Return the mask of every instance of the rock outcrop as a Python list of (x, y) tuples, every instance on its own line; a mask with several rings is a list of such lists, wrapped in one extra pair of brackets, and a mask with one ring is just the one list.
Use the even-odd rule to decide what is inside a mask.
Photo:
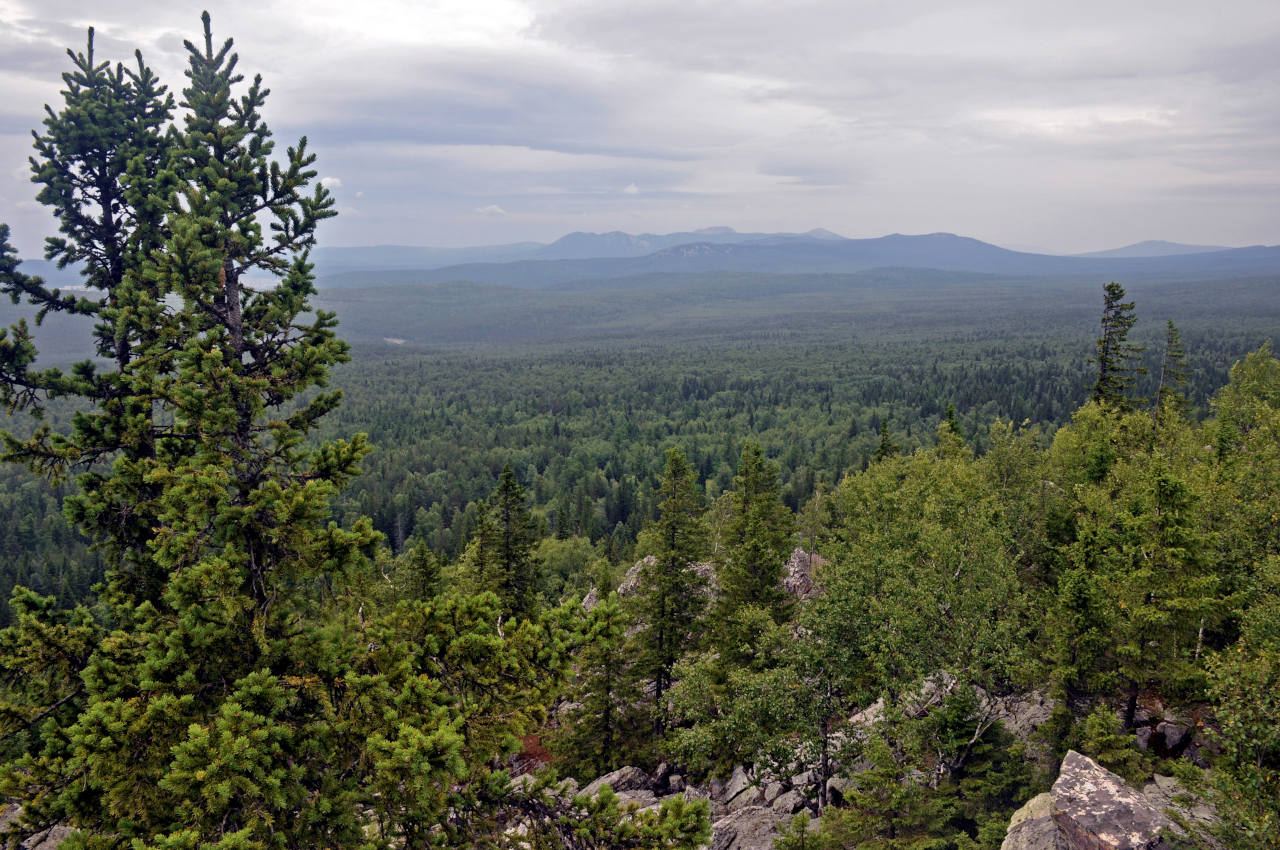
[[(826, 561), (819, 556), (798, 547), (793, 550), (784, 568), (783, 585), (787, 592), (799, 599), (808, 599), (817, 591), (813, 578), (813, 570)], [(654, 563), (652, 555), (633, 563), (623, 576), (617, 589), (618, 597), (625, 598), (635, 594), (639, 588), (640, 572), (645, 565)], [(698, 562), (691, 565), (693, 570), (704, 580), (708, 595), (713, 599), (718, 594), (718, 588), (714, 563)], [(601, 595), (597, 588), (593, 587), (581, 602), (585, 610), (590, 611), (599, 603)]]
[(1163, 811), (1162, 801), (1130, 787), (1122, 778), (1075, 751), (1070, 751), (1063, 761), (1060, 773), (1050, 792), (1035, 797), (1013, 815), (1001, 850), (1157, 850), (1166, 846), (1169, 837), (1183, 834), (1183, 830)]

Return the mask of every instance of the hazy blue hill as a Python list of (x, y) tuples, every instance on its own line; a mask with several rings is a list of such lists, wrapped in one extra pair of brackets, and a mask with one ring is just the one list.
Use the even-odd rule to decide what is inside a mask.
[(603, 233), (573, 232), (544, 247), (537, 252), (536, 258), (554, 260), (641, 257), (678, 245), (701, 241), (723, 244), (734, 244), (775, 236), (793, 236), (788, 234), (739, 233), (728, 227), (714, 227), (699, 231), (664, 234), (642, 234), (634, 235), (618, 231)]
[(331, 277), (355, 272), (424, 270), (476, 263), (502, 263), (523, 260), (559, 260), (605, 258), (640, 257), (677, 245), (700, 241), (719, 243), (738, 243), (756, 240), (811, 238), (841, 239), (828, 231), (817, 230), (804, 234), (739, 233), (728, 227), (714, 227), (692, 232), (664, 234), (630, 234), (618, 231), (603, 233), (573, 232), (551, 243), (527, 242), (456, 248), (423, 247), (390, 245), (347, 247), (319, 247), (311, 253), (318, 277)]
[(924, 235), (893, 235), (871, 239), (847, 239), (802, 235), (770, 235), (743, 242), (696, 241), (668, 247), (643, 256), (523, 261), (458, 265), (430, 270), (412, 276), (352, 275), (321, 281), (322, 287), (441, 282), (464, 280), (524, 288), (546, 288), (576, 281), (601, 280), (657, 274), (736, 273), (853, 273), (879, 267), (898, 267), (1002, 275), (1071, 277), (1128, 281), (1133, 279), (1265, 274), (1280, 271), (1280, 247), (1256, 247), (1174, 256), (1105, 258), (1056, 256), (1012, 251), (971, 238), (941, 233)]
[(1161, 240), (1148, 240), (1109, 250), (1081, 253), (1072, 256), (1092, 258), (1168, 257), (1231, 250), (1228, 246), (1209, 246), (1178, 243)]
[(425, 269), (469, 263), (493, 261), (498, 262), (525, 259), (536, 255), (537, 251), (545, 247), (541, 242), (522, 242), (496, 245), (456, 248), (443, 248), (389, 245), (346, 247), (319, 247), (313, 250), (311, 259), (315, 266), (317, 275), (326, 276), (356, 271)]

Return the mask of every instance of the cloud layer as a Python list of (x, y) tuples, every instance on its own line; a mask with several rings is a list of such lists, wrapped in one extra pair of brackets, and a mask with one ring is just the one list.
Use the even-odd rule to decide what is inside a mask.
[[(806, 230), (819, 225), (852, 236), (951, 230), (1003, 244), (1069, 251), (1110, 247), (1149, 238), (1231, 245), (1280, 241), (1280, 4), (1247, 0), (1050, 4), (900, 0), (693, 3), (671, 0), (601, 3), (590, 0), (440, 0), (430, 3), (263, 0), (214, 11), (215, 36), (235, 36), (243, 70), (262, 73), (271, 89), (266, 119), (284, 142), (306, 133), (344, 213), (321, 234), (327, 244), (395, 243), (453, 245), (554, 238), (570, 230), (674, 231), (723, 224), (746, 230)], [(64, 0), (0, 0), (0, 220), (9, 220), (24, 252), (32, 255), (52, 220), (32, 203), (25, 161), (43, 103), (56, 104), (65, 47), (81, 48), (87, 25), (97, 26), (99, 55), (127, 60), (137, 46), (174, 89), (182, 87), (183, 39), (198, 35), (198, 17), (131, 0), (104, 5)]]

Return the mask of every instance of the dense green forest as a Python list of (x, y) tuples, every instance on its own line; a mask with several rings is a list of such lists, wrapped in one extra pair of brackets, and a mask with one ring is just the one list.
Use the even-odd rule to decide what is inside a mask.
[[(576, 786), (622, 765), (699, 784), (730, 774), (788, 778), (799, 814), (776, 843), (783, 848), (997, 848), (1013, 810), (1050, 782), (1062, 753), (1074, 747), (1138, 784), (1160, 770), (1218, 808), (1217, 839), (1244, 850), (1274, 846), (1280, 823), (1280, 362), (1262, 338), (1274, 331), (1273, 279), (1116, 284), (1048, 283), (888, 271), (857, 278), (642, 281), (579, 298), (580, 322), (546, 301), (539, 332), (498, 346), (494, 339), (376, 343), (378, 297), (400, 304), (399, 321), (457, 323), (427, 306), (452, 287), (378, 292), (348, 309), (358, 349), (339, 340), (332, 291), (318, 298), (306, 253), (333, 207), (303, 142), (279, 152), (261, 115), (266, 89), (239, 76), (230, 42), (216, 43), (207, 13), (178, 104), (138, 56), (136, 69), (95, 60), (92, 31), (37, 139), (36, 182), (63, 229), (46, 257), (84, 263), (87, 293), (64, 294), (25, 274), (0, 225), (0, 289), (55, 322), (93, 324), (89, 360), (68, 368), (40, 358), (34, 326), (20, 319), (0, 337), (0, 401), (17, 414), (4, 436), (4, 489), (6, 621), (0, 632), (0, 798), (23, 804), (2, 835), (8, 847), (62, 825), (75, 848), (462, 847), (697, 848), (710, 839), (712, 805), (697, 793), (674, 793), (642, 810)], [(998, 706), (1033, 694), (1049, 711), (1034, 732), (1005, 724)], [(492, 311), (510, 310), (509, 295), (466, 286)], [(788, 584), (787, 559), (808, 569), (809, 588)], [(1187, 845), (1214, 846), (1188, 823)]]
[[(460, 556), (475, 526), (476, 504), (490, 493), (508, 463), (531, 493), (541, 534), (588, 539), (615, 567), (628, 564), (639, 528), (656, 515), (653, 494), (666, 446), (679, 445), (696, 468), (710, 498), (729, 486), (744, 439), (757, 440), (779, 465), (785, 503), (797, 511), (820, 483), (833, 484), (874, 457), (881, 421), (906, 450), (931, 445), (948, 405), (954, 406), (960, 431), (982, 452), (993, 420), (1038, 423), (1051, 434), (1086, 398), (1098, 309), (1097, 282), (997, 281), (984, 288), (970, 276), (902, 270), (854, 276), (807, 276), (830, 292), (819, 320), (786, 308), (786, 280), (746, 278), (636, 284), (639, 296), (611, 290), (591, 296), (637, 318), (635, 327), (595, 327), (589, 310), (550, 309), (533, 342), (500, 342), (526, 305), (487, 295), (441, 312), (438, 288), (363, 290), (352, 305), (328, 290), (321, 296), (357, 340), (352, 361), (336, 368), (333, 381), (345, 401), (319, 428), (325, 437), (367, 433), (374, 451), (334, 506), (339, 518), (371, 517), (395, 551), (419, 539), (445, 560)], [(1165, 317), (1178, 322), (1188, 351), (1192, 416), (1201, 418), (1232, 363), (1280, 331), (1271, 278), (1246, 280), (1147, 282), (1135, 288), (1143, 316), (1132, 335), (1148, 347), (1139, 393), (1152, 398)], [(0, 520), (19, 531), (0, 565), (0, 592), (21, 582), (69, 602), (82, 597), (101, 575), (101, 562), (84, 552), (84, 541), (62, 522), (58, 498), (40, 481), (8, 467), (0, 481)], [(455, 340), (451, 345), (389, 344), (376, 339), (388, 320), (414, 323), (419, 337)], [(717, 318), (687, 324), (689, 301), (714, 303)], [(49, 421), (67, 423), (71, 409), (54, 407)]]

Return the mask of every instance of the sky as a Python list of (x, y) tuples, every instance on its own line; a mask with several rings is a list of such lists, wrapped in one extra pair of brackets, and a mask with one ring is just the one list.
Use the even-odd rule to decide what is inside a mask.
[[(570, 231), (677, 232), (712, 226), (773, 233), (822, 227), (850, 237), (947, 231), (1015, 248), (1067, 253), (1112, 248), (1147, 239), (1230, 246), (1280, 243), (1280, 3), (1275, 0), (1074, 0), (950, 0), (418, 0), (257, 0), (209, 5), (216, 38), (234, 37), (242, 71), (261, 74), (272, 93), (263, 112), (281, 147), (306, 134), (341, 214), (321, 227), (321, 244), (457, 246), (553, 240)], [(98, 57), (131, 62), (135, 47), (174, 91), (183, 86), (184, 39), (199, 40), (201, 6), (138, 0), (0, 0), (0, 213), (23, 255), (35, 256), (54, 219), (34, 202), (27, 158), (45, 103), (57, 107), (66, 48), (84, 49), (86, 27), (96, 26)]]

